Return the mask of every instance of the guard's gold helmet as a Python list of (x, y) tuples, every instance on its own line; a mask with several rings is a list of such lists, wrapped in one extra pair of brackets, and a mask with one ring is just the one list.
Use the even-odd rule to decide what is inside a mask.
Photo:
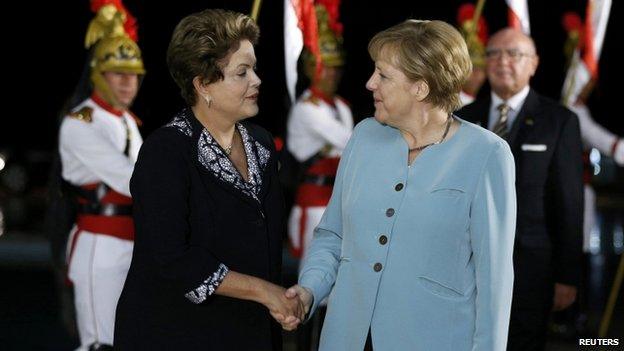
[(144, 75), (145, 71), (141, 55), (141, 51), (137, 44), (128, 34), (124, 28), (124, 24), (127, 20), (127, 13), (112, 4), (106, 4), (99, 9), (95, 18), (90, 22), (85, 41), (86, 48), (92, 47), (90, 66), (91, 71), (90, 75), (91, 81), (95, 88), (102, 93), (105, 100), (113, 105), (117, 105), (117, 101), (103, 77), (102, 73), (107, 72), (133, 73), (139, 75)]
[[(343, 40), (341, 33), (337, 30), (331, 28), (330, 23), (331, 19), (327, 10), (323, 4), (316, 4), (315, 9), (318, 26), (318, 44), (320, 53), (321, 65), (328, 67), (340, 67), (344, 65), (345, 61), (345, 55), (342, 44)], [(312, 79), (314, 75), (316, 64), (316, 58), (310, 51), (306, 50), (303, 57), (307, 76)]]

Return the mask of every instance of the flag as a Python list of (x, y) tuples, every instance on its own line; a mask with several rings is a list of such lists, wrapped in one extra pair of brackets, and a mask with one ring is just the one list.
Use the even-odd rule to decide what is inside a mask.
[(530, 24), (528, 8), (527, 0), (506, 0), (508, 8), (508, 22), (510, 27), (516, 28), (528, 35), (530, 35)]
[(565, 105), (570, 106), (576, 103), (583, 90), (586, 89), (591, 82), (596, 80), (598, 73), (598, 63), (606, 30), (612, 1), (610, 0), (588, 0), (585, 22), (583, 26), (578, 45), (574, 51), (562, 90), (562, 101)]
[(317, 58), (318, 69), (320, 66), (320, 51), (318, 45), (318, 31), (316, 15), (313, 0), (284, 0), (284, 39), (285, 61), (285, 71), (287, 88), (289, 96), (293, 103), (295, 100), (295, 91), (297, 79), (297, 62), (304, 46)]

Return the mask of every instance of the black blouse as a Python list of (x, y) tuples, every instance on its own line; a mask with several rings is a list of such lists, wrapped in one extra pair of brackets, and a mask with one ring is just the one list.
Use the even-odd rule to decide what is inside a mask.
[(133, 259), (117, 309), (115, 340), (115, 349), (169, 349), (173, 348), (219, 350), (270, 350), (281, 349), (280, 329), (263, 305), (213, 294), (230, 269), (277, 283), (280, 281), (283, 204), (277, 176), (277, 163), (271, 135), (263, 129), (248, 122), (237, 123), (236, 127), (242, 138), (247, 158), (249, 180), (245, 181), (220, 146), (187, 107), (168, 124), (153, 133), (142, 146), (131, 182), (136, 232)]

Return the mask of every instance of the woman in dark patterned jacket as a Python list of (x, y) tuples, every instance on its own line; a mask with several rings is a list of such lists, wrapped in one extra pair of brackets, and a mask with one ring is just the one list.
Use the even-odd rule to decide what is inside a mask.
[(283, 204), (277, 176), (277, 162), (271, 136), (266, 130), (242, 120), (257, 114), (260, 80), (254, 71), (256, 60), (253, 47), (259, 35), (258, 27), (248, 16), (223, 10), (207, 10), (185, 17), (176, 27), (168, 49), (167, 60), (170, 71), (188, 105), (168, 124), (153, 133), (141, 149), (131, 182), (131, 190), (135, 203), (136, 240), (131, 267), (117, 309), (115, 339), (115, 350), (188, 350), (195, 349), (218, 350), (281, 350), (281, 328), (270, 316), (294, 326), (303, 316), (303, 308), (297, 299), (287, 300), (280, 285)]

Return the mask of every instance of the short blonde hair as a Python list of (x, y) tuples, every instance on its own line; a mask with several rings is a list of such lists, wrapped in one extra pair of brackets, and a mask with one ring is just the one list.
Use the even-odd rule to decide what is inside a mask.
[(461, 106), (459, 95), (463, 85), (472, 71), (472, 65), (466, 44), (460, 33), (452, 26), (442, 21), (408, 20), (376, 34), (369, 43), (368, 50), (372, 59), (376, 61), (383, 56), (398, 68), (410, 79), (414, 81), (423, 80), (429, 85), (429, 96), (424, 100), (448, 112), (452, 112)]

